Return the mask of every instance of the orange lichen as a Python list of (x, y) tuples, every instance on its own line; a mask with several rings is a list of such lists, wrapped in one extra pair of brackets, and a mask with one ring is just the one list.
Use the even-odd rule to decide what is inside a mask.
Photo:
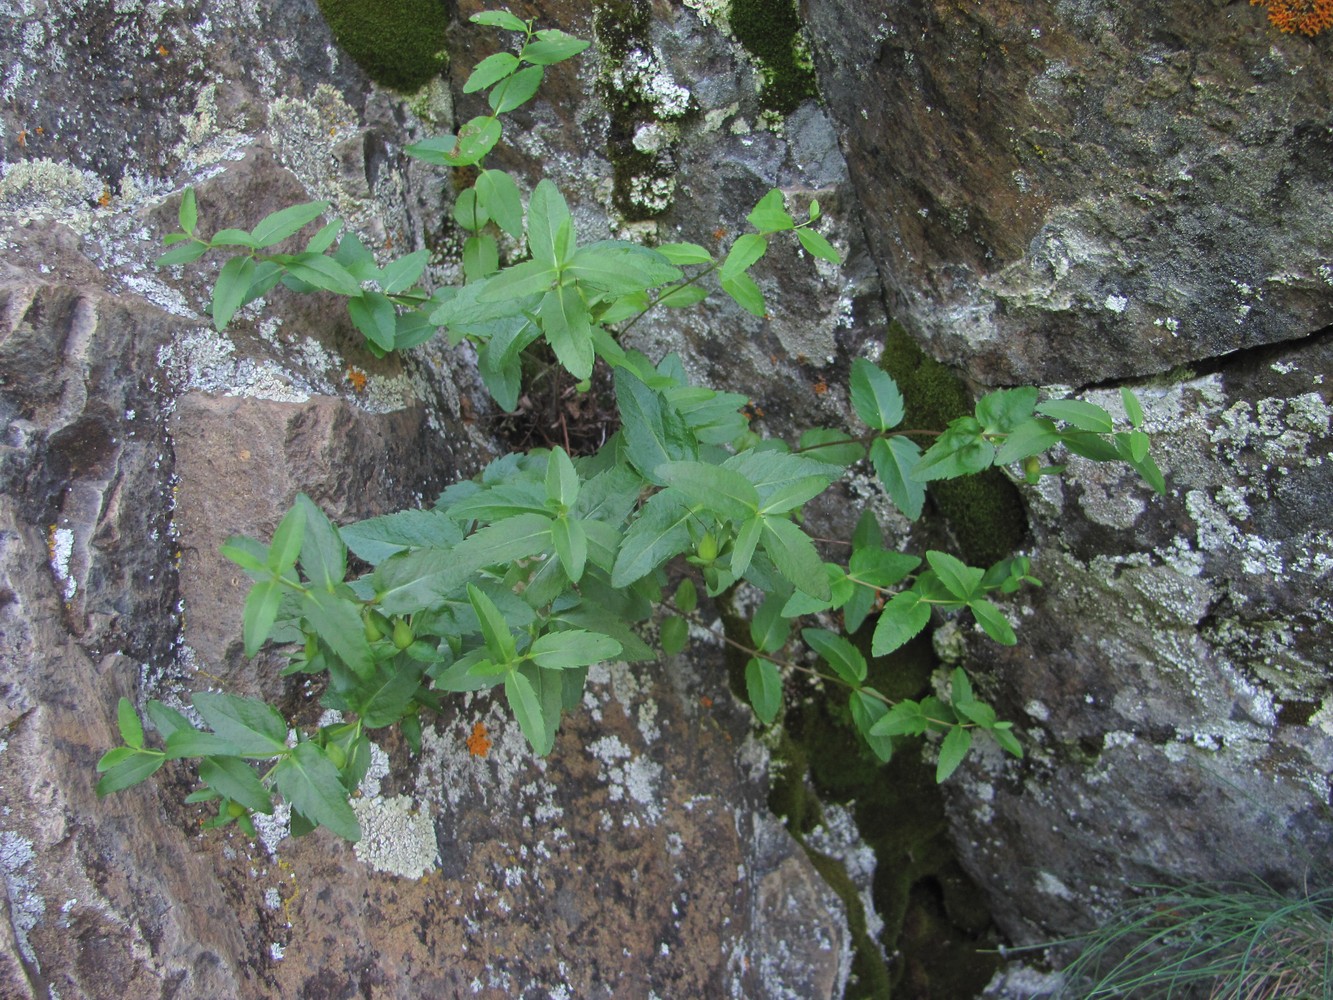
[(1333, 0), (1251, 0), (1251, 4), (1267, 7), (1270, 22), (1281, 31), (1285, 33), (1301, 33), (1311, 37), (1325, 29), (1333, 27)]
[(347, 380), (351, 385), (355, 392), (360, 393), (364, 392), (367, 382), (367, 377), (366, 373), (354, 367), (348, 367), (346, 374)]
[(157, 54), (161, 57), (165, 57), (169, 55), (169, 51), (163, 44), (159, 44), (156, 49)]
[(110, 205), (112, 198), (109, 187), (104, 186), (103, 190), (98, 199), (98, 204), (104, 208)]
[(475, 757), (486, 757), (492, 746), (492, 742), (488, 737), (486, 727), (483, 722), (478, 721), (474, 724), (471, 734), (466, 741), (466, 745), (470, 754)]
[(20, 130), (17, 134), (17, 142), (20, 148), (26, 148), (26, 141), (28, 133), (27, 130)]
[(827, 393), (829, 388), (826, 382), (822, 380), (814, 383), (813, 390), (816, 395), (823, 395)]

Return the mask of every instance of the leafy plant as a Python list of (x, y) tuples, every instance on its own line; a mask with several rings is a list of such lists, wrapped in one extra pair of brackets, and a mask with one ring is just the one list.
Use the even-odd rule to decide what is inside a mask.
[(1324, 889), (1290, 898), (1261, 883), (1222, 884), (1194, 883), (1180, 887), (1146, 886), (1147, 894), (1126, 904), (1104, 926), (1084, 937), (1052, 944), (1078, 946), (1080, 955), (1064, 970), (1066, 986), (1061, 996), (1088, 998), (1208, 997), (1214, 1000), (1255, 1000), (1282, 997), (1310, 999), (1333, 997), (1333, 890)]
[[(213, 319), (220, 326), (280, 282), (296, 291), (328, 290), (346, 296), (350, 315), (376, 353), (412, 346), (440, 330), (454, 343), (473, 342), (486, 386), (505, 410), (519, 399), (522, 352), (540, 340), (576, 379), (587, 381), (598, 359), (611, 367), (621, 426), (594, 455), (575, 457), (558, 447), (498, 458), (475, 479), (448, 487), (430, 509), (403, 511), (338, 528), (303, 494), (267, 544), (234, 537), (221, 550), (254, 581), (243, 611), (245, 652), (254, 656), (267, 640), (294, 650), (283, 672), (327, 675), (322, 704), (347, 719), (289, 738), (281, 718), (262, 702), (213, 693), (194, 696), (202, 729), (158, 701), (146, 706), (166, 749), (147, 749), (141, 723), (124, 701), (119, 714), (124, 744), (101, 758), (102, 794), (147, 778), (167, 759), (198, 756), (205, 789), (190, 798), (219, 801), (218, 825), (270, 811), (275, 790), (290, 802), (296, 834), (322, 825), (352, 840), (359, 832), (346, 799), (366, 773), (372, 730), (399, 724), (412, 747), (420, 747), (422, 711), (435, 711), (449, 694), (500, 686), (527, 740), (540, 755), (551, 751), (562, 714), (578, 704), (590, 665), (606, 659), (645, 660), (658, 654), (636, 627), (665, 606), (656, 641), (666, 654), (684, 649), (700, 591), (725, 602), (743, 585), (762, 594), (746, 643), (722, 636), (746, 654), (745, 684), (757, 717), (767, 725), (781, 712), (784, 671), (806, 670), (845, 690), (855, 727), (882, 761), (903, 738), (941, 734), (938, 780), (948, 779), (982, 731), (1016, 757), (1023, 747), (959, 669), (951, 674), (948, 696), (895, 702), (868, 685), (865, 655), (847, 637), (877, 614), (870, 652), (889, 654), (925, 629), (934, 612), (968, 612), (995, 642), (1016, 643), (1015, 631), (995, 599), (1037, 582), (1025, 557), (976, 568), (941, 550), (914, 556), (887, 549), (872, 513), (861, 516), (845, 561), (829, 561), (800, 525), (801, 509), (867, 459), (895, 504), (912, 520), (922, 515), (929, 483), (1016, 463), (1030, 482), (1061, 470), (1041, 457), (1052, 450), (1129, 463), (1158, 491), (1164, 488), (1135, 397), (1122, 394), (1130, 426), (1118, 429), (1108, 411), (1083, 401), (1040, 400), (1036, 388), (998, 390), (980, 398), (973, 413), (938, 431), (901, 428), (904, 402), (893, 379), (867, 359), (852, 363), (849, 396), (862, 429), (808, 429), (795, 444), (754, 434), (742, 412), (744, 396), (689, 384), (678, 357), (651, 360), (620, 345), (614, 336), (652, 309), (690, 306), (707, 297), (713, 282), (744, 309), (762, 316), (765, 297), (750, 273), (774, 240), (791, 232), (806, 253), (837, 264), (839, 255), (812, 226), (821, 215), (816, 201), (798, 223), (780, 190), (768, 192), (747, 216), (751, 227), (718, 259), (693, 242), (647, 247), (615, 239), (581, 243), (566, 200), (548, 179), (536, 184), (525, 209), (515, 179), (482, 163), (502, 134), (498, 116), (533, 98), (547, 66), (577, 54), (587, 43), (501, 11), (472, 18), (515, 34), (515, 47), (482, 60), (463, 89), (486, 93), (491, 114), (473, 118), (455, 134), (416, 144), (408, 153), (447, 166), (476, 168), (476, 184), (458, 197), (454, 217), (470, 234), (463, 249), (464, 284), (428, 292), (418, 284), (428, 263), (423, 250), (380, 265), (360, 241), (330, 221), (295, 255), (270, 251), (324, 214), (327, 204), (317, 201), (273, 213), (252, 229), (200, 237), (194, 194), (187, 190), (163, 265), (190, 263), (218, 246), (243, 248), (223, 265), (213, 292)], [(783, 658), (797, 622), (813, 617), (799, 635), (822, 663), (816, 670)], [(499, 233), (521, 242), (526, 252), (501, 266)], [(349, 577), (349, 552), (370, 569)]]

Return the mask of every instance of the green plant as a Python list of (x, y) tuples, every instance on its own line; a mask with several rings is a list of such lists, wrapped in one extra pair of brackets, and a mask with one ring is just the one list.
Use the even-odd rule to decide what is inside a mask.
[[(471, 481), (450, 485), (430, 509), (404, 511), (337, 528), (302, 495), (267, 544), (235, 537), (222, 550), (254, 581), (244, 608), (244, 649), (253, 656), (267, 640), (294, 650), (283, 672), (326, 675), (322, 703), (343, 718), (288, 743), (284, 720), (263, 702), (219, 693), (194, 696), (205, 731), (158, 701), (146, 707), (165, 744), (152, 750), (128, 701), (119, 708), (123, 745), (101, 758), (101, 794), (134, 785), (171, 759), (198, 756), (205, 789), (190, 798), (220, 803), (215, 824), (250, 824), (250, 813), (271, 811), (273, 790), (290, 801), (296, 834), (320, 824), (352, 840), (359, 834), (347, 800), (367, 771), (371, 730), (398, 724), (413, 747), (420, 747), (422, 711), (435, 711), (448, 694), (500, 686), (526, 738), (540, 755), (551, 751), (562, 714), (579, 703), (589, 666), (604, 659), (644, 660), (657, 655), (634, 627), (665, 606), (657, 641), (665, 653), (683, 650), (700, 591), (725, 602), (743, 585), (762, 594), (746, 641), (721, 637), (746, 653), (745, 685), (758, 718), (770, 724), (782, 708), (782, 670), (809, 671), (846, 690), (854, 726), (883, 761), (904, 737), (942, 733), (937, 780), (952, 774), (981, 730), (1011, 754), (1023, 754), (1011, 726), (976, 696), (964, 671), (953, 671), (948, 696), (894, 701), (867, 684), (866, 656), (842, 632), (811, 624), (799, 633), (824, 664), (817, 671), (782, 658), (798, 619), (818, 615), (850, 634), (877, 613), (871, 653), (888, 654), (922, 631), (934, 613), (967, 610), (993, 640), (1012, 645), (1015, 631), (993, 598), (1037, 582), (1025, 557), (976, 568), (941, 550), (914, 556), (886, 549), (873, 515), (862, 516), (844, 561), (827, 561), (799, 523), (801, 508), (866, 458), (893, 500), (910, 519), (922, 515), (928, 483), (1015, 463), (1030, 481), (1060, 471), (1040, 458), (1055, 447), (1097, 460), (1125, 460), (1162, 490), (1136, 398), (1122, 394), (1130, 427), (1117, 430), (1109, 412), (1083, 401), (1040, 399), (1034, 388), (993, 391), (942, 430), (902, 429), (903, 400), (892, 377), (864, 358), (850, 368), (850, 401), (864, 431), (811, 428), (795, 444), (754, 434), (741, 411), (745, 397), (689, 384), (678, 357), (653, 362), (614, 339), (652, 308), (691, 306), (706, 297), (712, 280), (746, 310), (763, 315), (764, 295), (749, 273), (776, 239), (792, 233), (806, 253), (837, 263), (839, 255), (812, 226), (820, 215), (817, 202), (798, 223), (778, 190), (767, 193), (747, 216), (754, 231), (739, 236), (720, 260), (692, 242), (646, 247), (614, 239), (581, 244), (565, 199), (548, 179), (536, 184), (525, 211), (513, 177), (481, 165), (500, 137), (499, 116), (535, 95), (546, 66), (577, 54), (587, 43), (498, 11), (472, 19), (519, 34), (515, 48), (483, 59), (463, 89), (487, 92), (491, 114), (473, 118), (454, 135), (419, 143), (409, 153), (450, 167), (476, 167), (477, 183), (459, 196), (454, 217), (470, 234), (463, 252), (465, 284), (428, 293), (417, 285), (427, 262), (423, 251), (380, 265), (358, 240), (330, 221), (294, 255), (272, 250), (318, 218), (327, 206), (320, 201), (275, 212), (252, 229), (199, 237), (196, 201), (187, 191), (163, 265), (189, 263), (215, 247), (242, 248), (222, 266), (212, 295), (213, 320), (220, 326), (280, 282), (297, 291), (328, 290), (347, 296), (350, 316), (377, 352), (407, 347), (442, 329), (451, 342), (475, 344), (485, 385), (506, 410), (518, 401), (523, 351), (540, 340), (575, 378), (587, 382), (598, 359), (611, 368), (621, 427), (594, 455), (573, 457), (560, 447), (504, 456)], [(524, 258), (500, 266), (498, 230), (525, 244)], [(349, 551), (371, 569), (349, 578)], [(247, 760), (270, 761), (258, 775)]]
[(1324, 889), (1290, 898), (1261, 883), (1194, 883), (1179, 887), (1145, 886), (1146, 894), (1121, 907), (1105, 925), (1083, 937), (1052, 944), (1078, 946), (1079, 956), (1063, 970), (1066, 984), (1061, 996), (1088, 998), (1208, 997), (1214, 1000), (1254, 1000), (1283, 997), (1310, 1000), (1333, 997), (1333, 890)]

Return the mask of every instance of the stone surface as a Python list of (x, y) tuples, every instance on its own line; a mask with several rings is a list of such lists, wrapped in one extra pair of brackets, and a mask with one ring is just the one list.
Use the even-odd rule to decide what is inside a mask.
[(1256, 345), (1302, 337), (1333, 322), (1333, 245), (1323, 212), (1333, 180), (1333, 158), (1324, 110), (1329, 105), (1328, 40), (1277, 34), (1259, 6), (1169, 2), (1142, 9), (1104, 1), (965, 4), (838, 0), (807, 5), (821, 89), (839, 125), (870, 242), (895, 314), (938, 358), (962, 365), (983, 384), (1088, 383), (1146, 373)]
[[(1064, 482), (1029, 491), (1035, 571), (1048, 586), (1012, 607), (1021, 642), (1010, 651), (975, 641), (969, 647), (974, 674), (1021, 729), (1030, 752), (1025, 762), (984, 754), (964, 772), (951, 797), (951, 815), (965, 863), (990, 893), (998, 920), (1023, 942), (1054, 938), (1095, 921), (1132, 882), (1257, 877), (1292, 891), (1333, 861), (1327, 814), (1333, 758), (1333, 693), (1325, 667), (1333, 650), (1329, 605), (1333, 526), (1327, 505), (1333, 432), (1326, 374), (1333, 359), (1333, 341), (1326, 334), (1289, 347), (1250, 352), (1215, 370), (1139, 389), (1168, 480), (1168, 495), (1159, 499), (1121, 472), (1075, 459)], [(1100, 390), (1086, 398), (1116, 409), (1119, 395)]]

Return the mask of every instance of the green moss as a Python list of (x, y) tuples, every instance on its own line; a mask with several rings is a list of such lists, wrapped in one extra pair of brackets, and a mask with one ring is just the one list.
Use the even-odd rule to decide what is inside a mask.
[(761, 102), (765, 108), (784, 115), (789, 114), (803, 101), (817, 96), (816, 80), (809, 52), (801, 33), (801, 24), (795, 0), (732, 0), (729, 19), (733, 34), (759, 64), (764, 80)]
[(375, 82), (399, 91), (415, 91), (444, 70), (448, 64), (445, 33), (448, 26), (448, 16), (441, 0), (317, 0), (320, 10), (331, 29), (338, 44)]
[(889, 971), (868, 932), (865, 911), (855, 885), (847, 874), (845, 866), (839, 861), (807, 848), (806, 854), (823, 879), (837, 894), (844, 904), (853, 945), (853, 959), (850, 979), (844, 994), (844, 1000), (887, 1000), (891, 994)]
[[(928, 492), (944, 519), (965, 561), (985, 566), (1009, 556), (1022, 544), (1028, 529), (1026, 513), (1017, 489), (999, 470), (991, 469), (979, 475), (932, 483)], [(952, 371), (923, 352), (899, 323), (891, 323), (880, 365), (896, 380), (904, 397), (907, 425), (920, 428), (944, 428), (950, 420), (973, 412), (973, 402), (965, 385)]]

